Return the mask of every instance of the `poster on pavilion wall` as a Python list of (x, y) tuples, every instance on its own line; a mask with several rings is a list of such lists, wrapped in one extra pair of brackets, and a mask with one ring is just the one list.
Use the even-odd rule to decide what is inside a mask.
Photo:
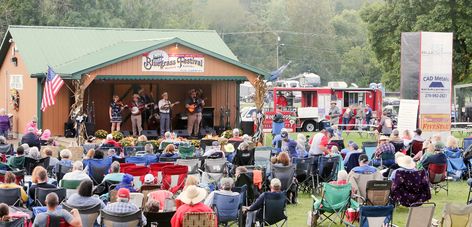
[(453, 33), (424, 32), (420, 32), (420, 49), (419, 98), (419, 125), (421, 129), (429, 135), (438, 133), (443, 134), (449, 134), (451, 126), (451, 117), (452, 71)]
[(153, 51), (146, 53), (142, 55), (142, 71), (163, 72), (204, 72), (204, 56), (201, 54), (174, 54), (168, 53), (163, 50), (158, 49)]

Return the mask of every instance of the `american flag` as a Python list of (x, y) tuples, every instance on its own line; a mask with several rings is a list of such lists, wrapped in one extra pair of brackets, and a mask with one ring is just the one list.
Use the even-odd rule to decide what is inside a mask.
[(43, 112), (45, 111), (47, 107), (52, 106), (55, 104), (55, 96), (63, 85), (65, 83), (64, 82), (59, 75), (57, 75), (51, 67), (48, 67), (47, 79), (45, 85), (43, 93), (41, 108)]

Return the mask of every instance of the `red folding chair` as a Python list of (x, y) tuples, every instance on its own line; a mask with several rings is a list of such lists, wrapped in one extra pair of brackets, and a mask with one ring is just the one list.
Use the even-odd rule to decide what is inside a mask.
[(136, 164), (134, 163), (120, 163), (120, 171), (121, 173), (125, 173), (125, 171), (124, 171), (126, 168), (136, 166)]
[(163, 167), (162, 172), (162, 184), (161, 188), (165, 190), (168, 190), (175, 194), (179, 190), (183, 189), (187, 175), (188, 171), (188, 167), (187, 166), (179, 165), (175, 165), (171, 166), (167, 166)]
[(414, 156), (415, 155), (423, 149), (423, 142), (419, 141), (413, 140), (410, 145), (410, 147), (408, 151), (408, 153), (410, 156)]
[(436, 195), (441, 189), (445, 190), (447, 195), (448, 195), (448, 191), (447, 170), (447, 164), (429, 164), (428, 167), (428, 176), (431, 186), (434, 190)]
[(151, 172), (153, 175), (157, 177), (157, 183), (159, 186), (162, 182), (162, 168), (166, 166), (172, 166), (175, 164), (173, 163), (152, 163), (150, 166)]
[(129, 166), (125, 168), (124, 169), (124, 173), (126, 173), (132, 175), (134, 179), (135, 186), (140, 187), (144, 180), (145, 175), (149, 173), (150, 171), (151, 170), (147, 167), (143, 166)]

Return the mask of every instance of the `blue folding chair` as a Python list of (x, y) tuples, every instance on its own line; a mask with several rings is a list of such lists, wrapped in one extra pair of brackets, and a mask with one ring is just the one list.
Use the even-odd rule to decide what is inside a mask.
[(230, 226), (233, 224), (239, 225), (239, 222), (241, 214), (241, 210), (240, 195), (226, 195), (215, 193), (214, 195), (213, 208), (217, 216), (218, 223), (226, 226)]
[(360, 227), (369, 227), (386, 226), (390, 226), (393, 222), (392, 223), (393, 217), (393, 212), (394, 208), (392, 204), (387, 206), (361, 206), (360, 209)]
[(144, 156), (129, 156), (131, 157), (126, 157), (126, 163), (133, 163), (137, 165), (147, 166), (148, 164), (148, 159)]
[(242, 206), (246, 206), (248, 205), (247, 198), (247, 185), (244, 185), (240, 187), (233, 187), (232, 190), (234, 192), (238, 192), (240, 195), (240, 205)]
[(363, 149), (364, 153), (368, 156), (369, 160), (372, 160), (374, 154), (377, 146), (377, 142), (362, 142)]
[(463, 149), (466, 150), (471, 144), (472, 146), (472, 138), (464, 138), (463, 141)]
[(92, 160), (88, 160), (88, 164), (87, 166), (88, 170), (88, 174), (94, 183), (96, 185), (100, 184), (103, 180), (104, 176), (109, 172), (110, 164), (108, 160), (106, 159), (90, 159)]

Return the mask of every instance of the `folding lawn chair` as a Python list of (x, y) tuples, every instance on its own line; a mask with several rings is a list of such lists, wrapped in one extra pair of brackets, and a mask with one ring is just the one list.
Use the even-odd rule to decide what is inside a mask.
[(345, 148), (344, 141), (343, 139), (338, 139), (340, 140), (331, 140), (331, 143), (333, 143), (337, 144), (337, 146), (339, 150), (340, 151), (344, 149)]
[(404, 206), (408, 207), (413, 206), (416, 204), (423, 203), (431, 199), (431, 193), (428, 176), (426, 170), (416, 171), (411, 171), (397, 170), (393, 181), (391, 193), (391, 201), (394, 203), (398, 203)]
[[(292, 164), (293, 165), (285, 166), (275, 165), (271, 165), (271, 179), (276, 178), (280, 180), (282, 184), (281, 187), (281, 191), (282, 191), (287, 194), (290, 191), (294, 181), (295, 173), (296, 166)], [(296, 198), (296, 192), (295, 190), (295, 195), (294, 195)]]
[(195, 157), (195, 147), (192, 145), (182, 145), (181, 147), (180, 145), (178, 149), (179, 153), (179, 154), (182, 159), (193, 158)]
[(295, 157), (291, 160), (296, 167), (295, 171), (295, 175), (299, 183), (300, 189), (300, 190), (304, 192), (308, 192), (312, 191), (312, 187), (311, 189), (312, 184), (310, 181), (310, 175), (312, 171), (311, 169), (312, 165), (311, 165), (313, 158), (311, 157), (303, 158), (299, 158)]
[(213, 212), (186, 212), (184, 215), (183, 223), (182, 227), (214, 227), (217, 225), (217, 221), (216, 214)]
[(363, 151), (368, 157), (370, 161), (372, 159), (375, 152), (377, 146), (377, 142), (373, 142), (371, 141), (369, 142), (362, 142)]
[(73, 209), (77, 209), (81, 218), (83, 227), (92, 227), (96, 226), (94, 225), (99, 215), (101, 208), (101, 204), (97, 204), (92, 206), (72, 206), (65, 201), (65, 202), (62, 203), (62, 207), (66, 210), (70, 212)]
[(69, 198), (72, 194), (77, 193), (77, 189), (80, 184), (83, 181), (81, 180), (64, 180), (64, 179), (59, 182), (59, 186), (66, 189), (66, 198)]
[(399, 152), (404, 150), (405, 147), (404, 142), (389, 142), (393, 144), (391, 145), (394, 145), (395, 149), (395, 152)]
[(173, 163), (154, 163), (150, 165), (150, 169), (152, 174), (157, 177), (157, 182), (156, 182), (159, 186), (162, 182), (162, 168), (166, 166), (172, 166), (175, 164)]
[(446, 203), (444, 207), (443, 214), (441, 222), (441, 226), (444, 227), (468, 227), (472, 226), (472, 206), (471, 204), (467, 205), (456, 204)]
[(410, 207), (409, 210), (408, 218), (406, 223), (406, 227), (431, 227), (431, 225), (436, 205), (435, 203), (423, 203), (419, 206)]
[(267, 168), (268, 168), (268, 164), (270, 163), (270, 159), (272, 155), (272, 147), (265, 146), (263, 147), (257, 147), (255, 148), (254, 159), (254, 164), (257, 166), (261, 166)]
[(244, 151), (237, 149), (236, 148), (236, 153), (232, 161), (232, 162), (235, 166), (239, 166), (254, 165), (255, 159), (255, 149), (247, 150), (249, 151)]
[[(359, 166), (359, 162), (358, 160), (360, 155), (364, 154), (360, 152), (354, 152), (356, 153), (351, 153), (347, 158), (348, 159), (344, 161), (345, 170), (349, 173), (353, 168)], [(345, 158), (346, 159), (346, 156)]]
[(410, 145), (407, 151), (407, 155), (413, 156), (415, 155), (423, 149), (423, 142), (421, 141), (413, 140)]
[(348, 176), (348, 182), (352, 184), (353, 189), (353, 193), (362, 198), (357, 202), (363, 202), (367, 196), (366, 194), (367, 192), (366, 187), (369, 181), (376, 180), (382, 180), (383, 178), (382, 174), (378, 171), (374, 173), (362, 174), (356, 173), (352, 171), (351, 171)]
[(463, 141), (463, 149), (465, 150), (469, 148), (470, 146), (471, 144), (472, 146), (472, 138), (464, 138)]
[(63, 176), (67, 173), (72, 171), (72, 166), (68, 166), (57, 163), (55, 166), (55, 170), (56, 180), (58, 181), (62, 180)]
[(393, 222), (393, 215), (394, 207), (393, 205), (390, 205), (386, 206), (361, 206), (360, 209), (360, 227), (373, 227), (390, 226)]
[(448, 195), (448, 191), (447, 170), (447, 164), (438, 164), (431, 163), (428, 167), (428, 178), (432, 188), (436, 194), (442, 189), (446, 191), (446, 195)]
[(385, 153), (382, 153), (380, 162), (380, 166), (382, 166), (386, 168), (390, 167), (391, 165), (395, 164), (395, 154), (393, 153), (387, 152), (383, 152)]
[(217, 216), (218, 224), (222, 224), (225, 226), (230, 226), (233, 224), (239, 225), (242, 214), (241, 212), (241, 208), (240, 195), (226, 195), (215, 193), (212, 207), (215, 212)]
[(270, 226), (274, 225), (278, 227), (280, 222), (283, 221), (280, 225), (281, 227), (284, 226), (288, 226), (288, 218), (285, 212), (287, 197), (283, 194), (280, 193), (276, 194), (268, 194), (265, 196), (263, 208), (263, 217), (262, 221), (261, 226)]
[(3, 188), (1, 189), (0, 190), (0, 203), (4, 203), (8, 205), (9, 206), (20, 206), (22, 205), (21, 194), (21, 189), (19, 188)]
[(145, 212), (143, 213), (147, 220), (147, 224), (146, 227), (151, 227), (153, 223), (154, 224), (157, 224), (158, 227), (171, 227), (171, 220), (175, 213), (175, 211), (171, 211), (169, 212), (157, 212), (159, 213)]
[(66, 189), (64, 188), (36, 188), (35, 192), (35, 196), (34, 200), (35, 206), (46, 206), (45, 200), (47, 195), (52, 192), (56, 193), (59, 199), (59, 204), (66, 199)]
[(148, 159), (146, 157), (142, 156), (129, 156), (131, 157), (126, 157), (126, 163), (133, 163), (137, 165), (143, 166), (147, 166), (148, 164)]
[(202, 174), (202, 178), (201, 183), (206, 184), (212, 184), (217, 185), (221, 178), (222, 178), (227, 175), (227, 166), (226, 159), (222, 158), (223, 159), (206, 159), (204, 163), (204, 170)]
[(199, 166), (200, 160), (198, 159), (178, 159), (176, 163), (176, 165), (180, 165), (187, 166), (188, 168), (188, 174), (190, 177), (190, 175), (194, 176), (198, 179), (200, 179)]
[(129, 167), (133, 167), (137, 165), (134, 163), (120, 163), (120, 172), (123, 173), (124, 173), (125, 169)]
[(248, 185), (244, 185), (240, 187), (233, 187), (232, 190), (234, 192), (238, 192), (240, 197), (240, 205), (242, 206), (246, 206), (248, 204), (247, 197), (247, 191)]
[(128, 227), (135, 226), (141, 226), (142, 219), (142, 215), (141, 210), (139, 210), (133, 213), (124, 215), (123, 214), (119, 214), (119, 215), (107, 212), (104, 209), (100, 210), (101, 222), (102, 226), (106, 227), (125, 226), (130, 226)]
[(252, 204), (255, 198), (255, 187), (253, 183), (253, 179), (248, 176), (247, 174), (243, 173), (236, 179), (233, 189), (233, 191), (239, 192), (240, 194), (241, 195), (245, 197), (244, 199), (245, 199), (244, 204), (247, 205)]
[(388, 204), (389, 202), (389, 197), (390, 195), (392, 182), (388, 180), (371, 180), (367, 182), (366, 191), (366, 204), (372, 206), (384, 206)]
[(0, 226), (5, 227), (24, 227), (25, 225), (25, 217), (21, 217), (23, 218), (18, 218), (7, 221), (0, 221)]
[(162, 163), (174, 163), (180, 158), (168, 157), (164, 157), (160, 156), (159, 158), (159, 162)]
[(89, 176), (92, 180), (94, 182), (94, 186), (100, 184), (103, 180), (104, 176), (109, 172), (110, 164), (106, 159), (90, 159), (88, 163), (88, 172)]
[[(312, 218), (312, 222), (315, 226), (322, 223), (327, 220), (331, 221), (332, 223), (336, 224), (334, 218), (330, 218), (334, 215), (340, 219), (342, 224), (343, 220), (346, 210), (350, 207), (351, 197), (351, 185), (350, 183), (343, 185), (335, 185), (327, 183), (323, 183), (322, 191), (321, 195), (322, 195), (321, 199), (318, 199), (314, 196), (312, 196), (314, 200), (313, 203)], [(322, 216), (322, 220), (318, 223), (318, 218)]]
[(166, 166), (162, 168), (162, 184), (161, 189), (168, 190), (175, 194), (179, 190), (183, 189), (187, 175), (188, 171), (188, 167), (186, 166), (177, 165), (174, 165), (170, 166)]
[(13, 155), (14, 151), (14, 147), (13, 144), (2, 144), (4, 145), (0, 145), (0, 154), (11, 155)]
[(125, 173), (129, 174), (133, 176), (133, 180), (134, 186), (138, 188), (141, 187), (141, 186), (144, 181), (144, 176), (150, 172), (150, 170), (148, 167), (142, 166), (131, 166), (124, 169), (124, 173)]
[(336, 180), (337, 176), (337, 168), (339, 161), (339, 157), (320, 156), (318, 160), (318, 167), (316, 171), (316, 185), (313, 183), (313, 188), (316, 188), (316, 186), (320, 187), (322, 182), (329, 182), (333, 180)]
[(144, 151), (144, 146), (125, 146), (127, 147), (123, 147), (123, 149), (125, 156), (134, 156), (137, 152), (142, 151)]
[[(23, 170), (18, 170), (14, 171), (9, 171), (12, 172), (14, 174), (16, 179), (15, 182), (18, 185), (23, 185), (25, 173)], [(5, 177), (6, 171), (0, 171), (0, 182), (5, 182)]]

